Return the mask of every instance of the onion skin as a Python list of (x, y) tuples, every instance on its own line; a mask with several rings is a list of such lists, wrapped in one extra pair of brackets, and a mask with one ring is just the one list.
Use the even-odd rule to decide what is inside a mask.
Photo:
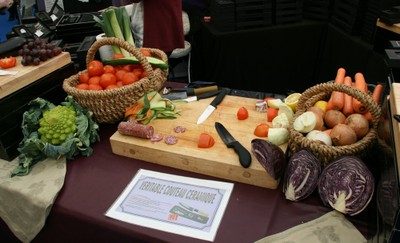
[(318, 184), (318, 179), (321, 172), (321, 163), (312, 153), (306, 149), (301, 149), (293, 154), (290, 158), (288, 162), (287, 168), (285, 172), (283, 191), (285, 193), (286, 199), (293, 201), (299, 201), (304, 199), (313, 193)]
[(318, 182), (318, 192), (322, 201), (325, 206), (329, 206), (342, 213), (352, 216), (359, 214), (367, 207), (373, 196), (375, 188), (375, 181), (371, 172), (361, 159), (355, 156), (344, 156), (330, 163), (323, 169)]
[(329, 110), (325, 112), (324, 120), (324, 124), (329, 128), (333, 128), (334, 127), (338, 124), (344, 124), (346, 119), (346, 117), (341, 111), (335, 110)]
[(341, 146), (348, 145), (355, 143), (357, 140), (357, 136), (354, 130), (347, 125), (345, 124), (338, 124), (334, 127), (333, 127), (330, 133), (333, 145), (337, 146)]
[(362, 138), (368, 133), (369, 129), (369, 121), (361, 114), (355, 113), (348, 116), (345, 121), (345, 124), (352, 128), (355, 132), (357, 136), (357, 139), (361, 139)]
[(280, 147), (266, 140), (260, 139), (253, 139), (251, 142), (251, 151), (252, 153), (268, 173), (276, 180), (280, 179), (284, 172), (286, 165), (286, 161), (284, 153)]

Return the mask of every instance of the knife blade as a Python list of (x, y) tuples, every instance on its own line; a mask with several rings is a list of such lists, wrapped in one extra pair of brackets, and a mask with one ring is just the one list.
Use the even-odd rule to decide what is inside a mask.
[(217, 95), (222, 91), (218, 90), (216, 91), (210, 92), (202, 94), (196, 96), (192, 96), (185, 99), (182, 99), (188, 102), (197, 101), (201, 99), (209, 98)]
[(225, 96), (227, 92), (225, 89), (222, 89), (221, 91), (216, 97), (204, 111), (200, 116), (197, 121), (197, 124), (200, 124), (206, 120), (212, 113), (216, 108), (218, 104), (222, 101)]
[(247, 149), (237, 141), (221, 123), (217, 122), (215, 122), (215, 127), (219, 135), (228, 148), (233, 148), (236, 153), (239, 157), (240, 165), (241, 163), (242, 167), (247, 168), (250, 166), (252, 160), (251, 155)]

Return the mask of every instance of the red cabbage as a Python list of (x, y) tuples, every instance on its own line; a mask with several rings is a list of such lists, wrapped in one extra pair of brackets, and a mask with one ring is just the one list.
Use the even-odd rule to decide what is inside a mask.
[(266, 140), (256, 138), (251, 141), (251, 151), (252, 153), (268, 173), (276, 180), (280, 179), (280, 178), (284, 172), (285, 167), (286, 163), (285, 155), (282, 149), (278, 146)]
[(321, 164), (319, 160), (309, 151), (305, 149), (301, 149), (293, 154), (290, 158), (286, 169), (284, 182), (283, 187), (283, 192), (285, 193), (286, 199), (293, 201), (299, 201), (309, 196), (314, 191), (318, 184), (319, 176), (321, 172)]
[(374, 178), (368, 167), (364, 164), (362, 160), (355, 156), (345, 156), (328, 164), (322, 172), (318, 184), (318, 191), (321, 199), (326, 206), (330, 206), (340, 212), (353, 216), (358, 214), (364, 210), (370, 202), (374, 192), (375, 186)]

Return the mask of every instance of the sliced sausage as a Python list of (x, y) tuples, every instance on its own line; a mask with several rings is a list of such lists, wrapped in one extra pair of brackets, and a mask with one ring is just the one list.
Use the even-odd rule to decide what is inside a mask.
[(174, 136), (170, 135), (168, 136), (166, 136), (165, 139), (165, 143), (169, 145), (172, 145), (177, 143), (178, 142), (178, 138)]
[(174, 132), (177, 133), (182, 133), (186, 131), (186, 128), (183, 126), (178, 126), (174, 127)]
[(153, 142), (154, 144), (154, 142), (158, 142), (162, 140), (163, 139), (163, 135), (161, 134), (155, 134), (157, 135), (153, 135), (150, 139), (152, 143)]
[(154, 129), (151, 125), (146, 125), (134, 122), (126, 121), (128, 122), (120, 122), (118, 126), (118, 130), (121, 134), (131, 136), (142, 138), (150, 139), (153, 135), (154, 133)]

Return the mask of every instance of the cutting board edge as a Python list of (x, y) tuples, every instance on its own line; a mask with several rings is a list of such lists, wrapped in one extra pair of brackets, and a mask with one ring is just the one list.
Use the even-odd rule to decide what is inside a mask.
[[(256, 170), (251, 168), (244, 168), (239, 165), (241, 164), (236, 165), (230, 164), (223, 164), (207, 159), (202, 159), (192, 156), (186, 156), (172, 152), (168, 152), (160, 150), (151, 149), (145, 146), (135, 145), (138, 149), (130, 148), (125, 150), (126, 144), (119, 140), (117, 136), (114, 136), (117, 132), (110, 137), (111, 148), (113, 153), (121, 156), (143, 160), (143, 161), (192, 172), (211, 176), (228, 180), (270, 189), (277, 189), (279, 182), (271, 177), (266, 171)], [(155, 156), (151, 153), (158, 153), (160, 156)], [(221, 173), (225, 171), (229, 173)], [(224, 168), (222, 171), (220, 167)], [(151, 154), (151, 156), (146, 155)]]
[[(390, 108), (392, 115), (396, 114), (400, 114), (400, 84), (396, 83), (394, 83), (393, 82), (391, 91), (389, 101), (390, 99)], [(399, 176), (400, 174), (400, 157), (399, 159), (400, 153), (400, 125), (393, 117), (392, 121), (392, 125), (393, 137), (395, 145), (395, 152), (396, 152), (398, 167), (397, 165), (398, 171)]]

